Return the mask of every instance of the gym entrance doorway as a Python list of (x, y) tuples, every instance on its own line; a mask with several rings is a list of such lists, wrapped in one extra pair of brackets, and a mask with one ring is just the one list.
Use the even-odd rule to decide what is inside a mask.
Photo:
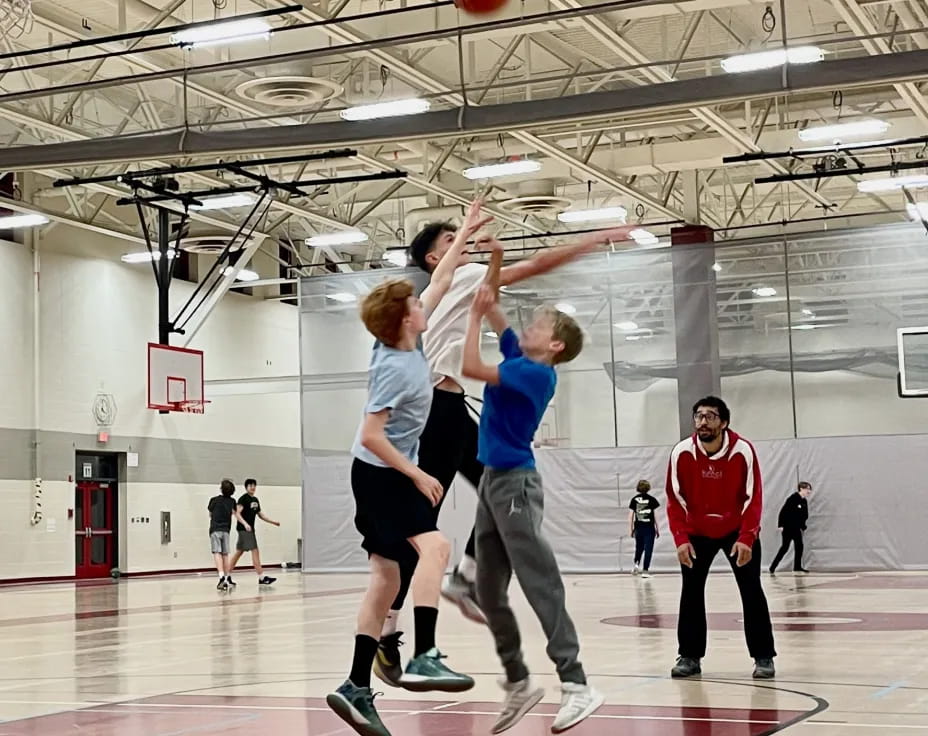
[(117, 567), (118, 533), (117, 518), (118, 453), (91, 453), (77, 452), (76, 457), (76, 482), (74, 502), (76, 579), (84, 579), (109, 577), (113, 568)]

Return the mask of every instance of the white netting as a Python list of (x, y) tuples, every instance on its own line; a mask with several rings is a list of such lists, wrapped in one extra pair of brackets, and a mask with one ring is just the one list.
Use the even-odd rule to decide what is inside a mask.
[(31, 31), (34, 21), (31, 0), (0, 0), (0, 37), (13, 38), (19, 38)]

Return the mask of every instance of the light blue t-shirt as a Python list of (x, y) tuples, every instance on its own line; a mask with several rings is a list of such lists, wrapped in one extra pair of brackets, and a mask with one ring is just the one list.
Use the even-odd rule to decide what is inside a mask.
[[(418, 463), (419, 439), (427, 421), (433, 396), (429, 365), (420, 347), (409, 352), (385, 346), (378, 342), (374, 348), (369, 369), (368, 398), (363, 415), (389, 409), (390, 414), (385, 427), (386, 438), (413, 463)], [(371, 465), (387, 467), (385, 463), (361, 445), (361, 430), (359, 426), (351, 452), (354, 457)]]

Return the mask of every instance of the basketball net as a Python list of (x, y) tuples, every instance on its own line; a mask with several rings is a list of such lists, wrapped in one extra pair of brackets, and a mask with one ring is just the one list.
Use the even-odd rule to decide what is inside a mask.
[(34, 24), (34, 18), (31, 0), (0, 0), (0, 38), (17, 39), (31, 32)]
[(172, 411), (191, 414), (204, 414), (206, 405), (210, 401), (202, 400), (185, 400), (187, 401), (172, 402)]

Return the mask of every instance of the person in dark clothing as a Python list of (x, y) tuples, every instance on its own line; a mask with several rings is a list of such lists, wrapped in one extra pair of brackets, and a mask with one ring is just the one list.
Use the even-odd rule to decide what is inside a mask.
[(807, 498), (812, 493), (812, 487), (810, 483), (804, 481), (799, 483), (797, 491), (788, 498), (779, 512), (778, 523), (778, 529), (782, 534), (782, 544), (770, 567), (770, 573), (775, 574), (777, 567), (789, 549), (790, 543), (794, 543), (794, 572), (809, 572), (802, 565), (802, 559), (804, 548), (803, 533), (806, 529), (809, 514)]
[(636, 542), (633, 572), (636, 576), (640, 572), (644, 578), (650, 577), (649, 570), (655, 541), (659, 534), (656, 513), (656, 509), (660, 507), (660, 502), (650, 494), (651, 486), (650, 481), (642, 480), (637, 483), (636, 494), (632, 498), (629, 505), (629, 512), (630, 535), (634, 537)]
[(210, 517), (210, 526), (209, 530), (211, 548), (219, 578), (217, 589), (222, 591), (229, 590), (234, 584), (231, 579), (231, 569), (229, 563), (231, 525), (233, 516), (242, 524), (251, 529), (243, 520), (232, 497), (235, 492), (235, 486), (230, 480), (226, 479), (221, 482), (220, 488), (221, 494), (211, 498), (208, 504), (208, 510)]

